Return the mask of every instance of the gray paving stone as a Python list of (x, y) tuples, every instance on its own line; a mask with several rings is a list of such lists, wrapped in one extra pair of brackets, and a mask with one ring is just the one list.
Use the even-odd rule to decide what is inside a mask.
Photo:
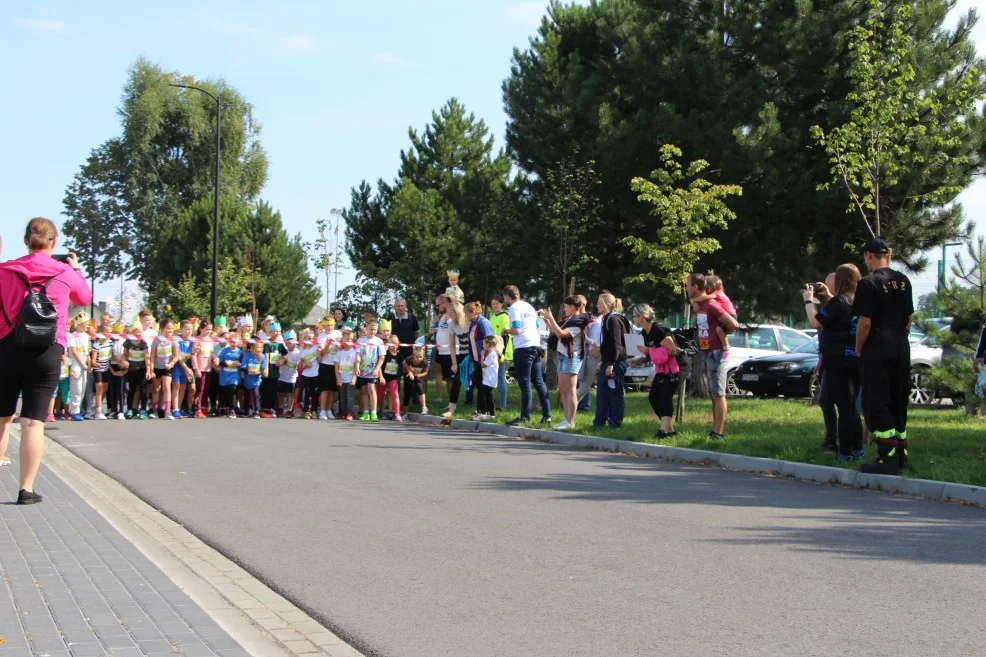
[[(176, 655), (173, 644), (189, 657), (214, 657), (219, 649), (244, 657), (247, 653), (157, 567), (63, 482), (43, 465), (37, 480), (47, 495), (43, 505), (5, 510), (0, 520), (0, 623), (5, 642), (0, 648), (0, 657), (103, 657), (142, 657), (146, 655)], [(8, 467), (0, 470), (0, 497), (15, 498), (17, 489), (16, 474)], [(215, 649), (205, 642), (217, 642)]]

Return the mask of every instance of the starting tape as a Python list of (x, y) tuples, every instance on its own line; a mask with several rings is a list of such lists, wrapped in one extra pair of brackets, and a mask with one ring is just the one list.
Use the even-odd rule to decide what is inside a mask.
[[(280, 339), (273, 341), (266, 338), (260, 338), (215, 337), (215, 338), (204, 338), (220, 345), (260, 344), (312, 345), (323, 349), (327, 345), (357, 347), (362, 345), (358, 342), (344, 342), (340, 340), (315, 340), (311, 341), (287, 340)], [(140, 334), (126, 333), (107, 333), (87, 332), (88, 336), (93, 339), (128, 340), (138, 341), (143, 339)], [(403, 343), (398, 343), (394, 346), (403, 347), (425, 347), (426, 345), (415, 343), (411, 344)], [(190, 336), (187, 340), (191, 342), (196, 342), (203, 339)], [(180, 336), (172, 336), (172, 341), (181, 341)], [(394, 343), (387, 342), (382, 345), (386, 347)]]

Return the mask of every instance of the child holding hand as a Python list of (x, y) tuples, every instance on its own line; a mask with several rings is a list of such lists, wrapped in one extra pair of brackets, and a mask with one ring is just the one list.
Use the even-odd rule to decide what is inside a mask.
[(426, 405), (425, 385), (429, 367), (425, 354), (425, 347), (422, 345), (415, 345), (413, 349), (411, 357), (403, 362), (402, 367), (406, 381), (405, 385), (410, 385), (411, 393), (412, 398), (418, 400), (422, 414), (428, 414), (428, 409)]
[(482, 382), (480, 386), (478, 402), (478, 420), (489, 420), (495, 417), (496, 408), (493, 399), (493, 390), (498, 386), (499, 372), (503, 357), (502, 353), (503, 347), (502, 337), (496, 335), (489, 335), (483, 341), (482, 364)]

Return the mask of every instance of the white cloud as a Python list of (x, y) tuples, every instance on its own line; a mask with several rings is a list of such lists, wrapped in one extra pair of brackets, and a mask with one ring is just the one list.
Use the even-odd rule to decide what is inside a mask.
[(517, 2), (505, 6), (503, 12), (505, 18), (510, 21), (527, 25), (539, 25), (542, 17), (547, 13), (547, 2)]
[(19, 18), (16, 22), (23, 27), (32, 31), (43, 32), (58, 34), (66, 32), (66, 26), (64, 22), (57, 20), (45, 18)]
[(372, 64), (390, 66), (407, 67), (411, 65), (411, 61), (388, 52), (380, 52), (371, 56), (367, 61)]
[(279, 42), (282, 48), (293, 51), (312, 52), (319, 50), (325, 44), (315, 37), (307, 34), (298, 33), (279, 38)]

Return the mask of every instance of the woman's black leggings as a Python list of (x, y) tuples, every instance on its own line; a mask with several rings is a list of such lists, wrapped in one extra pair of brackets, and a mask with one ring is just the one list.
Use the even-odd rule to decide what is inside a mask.
[[(462, 385), (458, 369), (452, 376), (452, 380), (450, 388), (449, 400), (451, 404), (457, 404)], [(457, 368), (461, 368), (464, 360), (470, 354), (459, 354), (456, 357)]]
[(823, 373), (828, 394), (838, 410), (838, 431), (839, 453), (843, 455), (849, 455), (854, 451), (862, 450), (862, 424), (856, 409), (856, 399), (860, 384), (859, 369), (854, 366), (846, 366), (840, 363), (826, 360)]
[(656, 414), (659, 418), (664, 417), (673, 417), (674, 413), (674, 405), (673, 401), (674, 395), (679, 386), (679, 374), (667, 374), (659, 373), (654, 376), (649, 395), (648, 400)]
[[(134, 368), (132, 362), (127, 374), (127, 380), (130, 392), (129, 407), (135, 414), (141, 410), (147, 410), (147, 401), (146, 368)], [(134, 401), (139, 397), (139, 403)]]

